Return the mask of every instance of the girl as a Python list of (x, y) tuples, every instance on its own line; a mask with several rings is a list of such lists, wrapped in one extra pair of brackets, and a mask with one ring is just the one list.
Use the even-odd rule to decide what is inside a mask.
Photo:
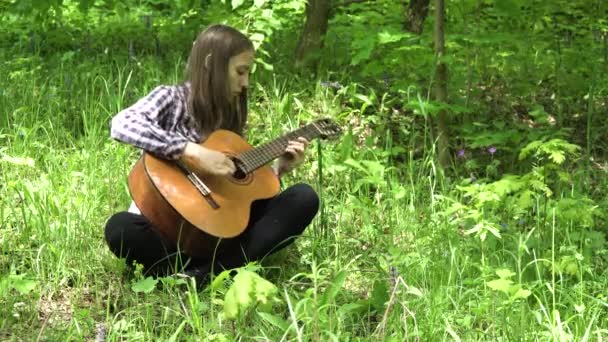
[[(247, 119), (247, 90), (249, 83), (249, 74), (254, 58), (253, 44), (245, 35), (233, 28), (223, 25), (212, 25), (199, 34), (192, 47), (187, 66), (187, 81), (180, 85), (170, 86), (159, 86), (146, 96), (116, 115), (111, 122), (111, 137), (120, 141), (134, 146), (163, 159), (181, 161), (196, 172), (221, 176), (235, 173), (235, 165), (226, 155), (199, 145), (209, 134), (218, 129), (226, 129), (242, 135)], [(304, 231), (318, 211), (319, 199), (314, 190), (306, 184), (297, 184), (286, 189), (273, 198), (255, 201), (252, 205), (249, 223), (244, 232), (234, 238), (221, 240), (214, 254), (204, 258), (193, 258), (180, 252), (174, 242), (165, 240), (142, 214), (133, 202), (128, 211), (116, 213), (106, 222), (105, 237), (111, 251), (120, 258), (126, 258), (128, 264), (135, 262), (142, 264), (146, 273), (163, 274), (170, 272), (182, 272), (195, 278), (199, 286), (206, 283), (211, 272), (239, 267), (250, 261), (257, 260), (286, 246)], [(284, 156), (280, 157), (274, 168), (278, 177), (303, 163), (308, 142), (303, 137), (288, 143)]]

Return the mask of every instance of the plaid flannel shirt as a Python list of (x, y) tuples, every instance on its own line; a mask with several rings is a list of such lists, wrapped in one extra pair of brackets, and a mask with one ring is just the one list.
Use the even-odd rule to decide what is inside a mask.
[(189, 91), (189, 83), (173, 86), (161, 85), (152, 90), (148, 95), (140, 99), (136, 103), (116, 114), (112, 120), (110, 133), (111, 137), (117, 140), (134, 146), (164, 159), (175, 160), (180, 158), (188, 142), (201, 142), (202, 136), (193, 119), (187, 112), (187, 98)]

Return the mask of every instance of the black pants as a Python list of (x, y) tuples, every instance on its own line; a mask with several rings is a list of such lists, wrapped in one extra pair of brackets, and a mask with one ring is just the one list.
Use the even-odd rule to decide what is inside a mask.
[(311, 222), (319, 209), (319, 199), (316, 193), (308, 184), (298, 184), (288, 188), (272, 199), (254, 201), (252, 208), (249, 224), (245, 231), (237, 237), (220, 241), (215, 256), (210, 256), (210, 259), (195, 259), (179, 252), (176, 245), (160, 236), (144, 216), (126, 212), (115, 213), (106, 223), (105, 237), (111, 251), (120, 258), (125, 258), (130, 266), (134, 261), (143, 265), (146, 273), (160, 275), (196, 268), (204, 273), (217, 272), (242, 266), (250, 261), (258, 260), (283, 248), (293, 242)]

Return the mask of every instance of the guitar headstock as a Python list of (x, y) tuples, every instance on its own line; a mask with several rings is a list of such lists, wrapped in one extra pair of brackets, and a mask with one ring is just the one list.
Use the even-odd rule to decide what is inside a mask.
[(341, 135), (342, 130), (338, 124), (333, 120), (328, 118), (324, 118), (313, 122), (311, 124), (317, 131), (320, 138), (325, 139), (334, 139)]

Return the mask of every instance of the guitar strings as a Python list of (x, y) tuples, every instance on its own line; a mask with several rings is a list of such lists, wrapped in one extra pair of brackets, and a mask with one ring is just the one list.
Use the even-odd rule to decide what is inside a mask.
[(309, 140), (319, 133), (315, 126), (309, 124), (301, 128), (293, 131), (275, 140), (260, 146), (251, 150), (245, 151), (236, 157), (243, 163), (244, 173), (249, 173), (264, 165), (270, 161), (283, 154), (289, 140), (291, 140), (301, 136)]

